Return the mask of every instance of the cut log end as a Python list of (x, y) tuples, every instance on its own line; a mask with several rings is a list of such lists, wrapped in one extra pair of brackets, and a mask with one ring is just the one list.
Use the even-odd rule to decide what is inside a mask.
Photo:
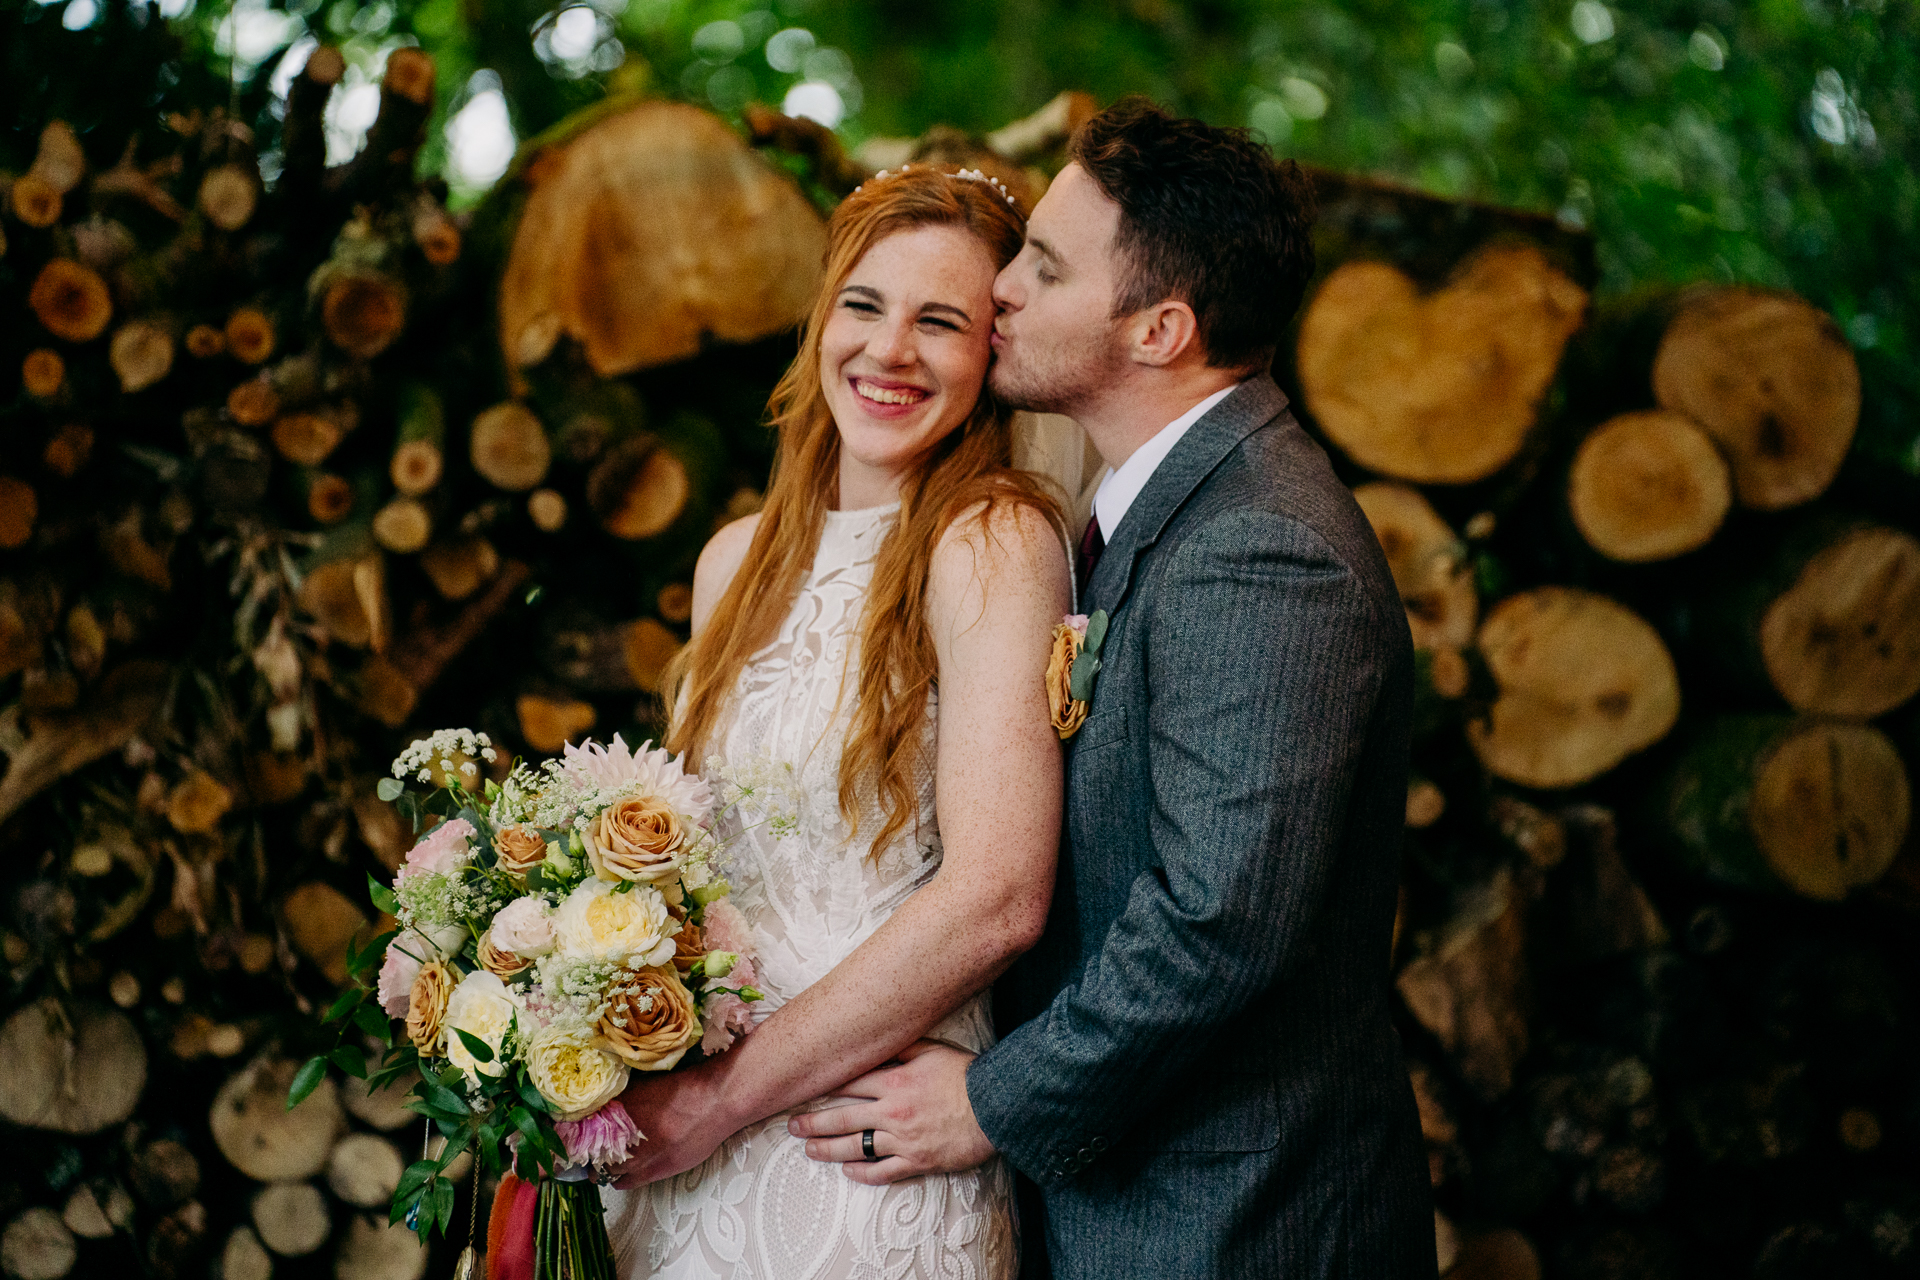
[(685, 508), (692, 487), (685, 467), (671, 451), (649, 437), (634, 437), (613, 450), (595, 468), (588, 480), (588, 499), (607, 533), (633, 541), (656, 536), (671, 527)]
[(66, 368), (64, 358), (50, 348), (40, 348), (28, 353), (22, 363), (22, 384), (28, 394), (39, 399), (49, 399), (58, 394), (65, 382)]
[(332, 1079), (324, 1079), (310, 1096), (290, 1111), (286, 1108), (287, 1091), (300, 1064), (290, 1060), (260, 1060), (236, 1073), (223, 1084), (211, 1108), (209, 1124), (213, 1140), (225, 1158), (246, 1177), (269, 1182), (307, 1178), (320, 1172), (344, 1123), (337, 1088)]
[(318, 1189), (304, 1182), (282, 1182), (265, 1187), (254, 1196), (251, 1213), (254, 1229), (269, 1250), (284, 1257), (301, 1257), (316, 1251), (325, 1243), (331, 1231), (331, 1218), (325, 1198)]
[(390, 463), (390, 477), (396, 489), (405, 496), (416, 497), (432, 489), (438, 482), (443, 472), (444, 458), (440, 447), (434, 442), (423, 440), (412, 440), (401, 443), (396, 449)]
[(1559, 788), (1586, 782), (1667, 735), (1679, 713), (1679, 684), (1672, 659), (1656, 631), (1637, 615), (1608, 598), (1572, 588), (1546, 587), (1512, 596), (1489, 613), (1477, 641), (1500, 693), (1486, 716), (1467, 725), (1469, 741), (1484, 765), (1498, 777), (1530, 787)]
[(1568, 503), (1575, 523), (1591, 547), (1613, 560), (1638, 563), (1668, 559), (1704, 546), (1719, 528), (1732, 502), (1732, 486), (1727, 464), (1704, 432), (1683, 415), (1668, 411), (1622, 414), (1593, 431), (1579, 447), (1569, 476)]
[(329, 338), (343, 353), (360, 358), (370, 358), (385, 350), (399, 335), (405, 324), (405, 295), (398, 285), (383, 276), (368, 274), (353, 274), (336, 279), (327, 289), (322, 304), (322, 324)]
[(448, 600), (465, 599), (496, 575), (500, 564), (498, 553), (486, 539), (475, 536), (457, 538), (432, 545), (420, 557), (421, 566), (442, 596)]
[(264, 375), (239, 384), (228, 395), (226, 405), (228, 415), (237, 424), (249, 427), (258, 427), (272, 421), (279, 411), (279, 397), (272, 384)]
[(266, 361), (273, 353), (276, 343), (275, 328), (266, 313), (255, 307), (237, 308), (229, 317), (223, 330), (226, 349), (244, 363), (257, 365)]
[(214, 225), (225, 231), (234, 231), (245, 225), (253, 216), (258, 196), (258, 188), (254, 176), (241, 166), (229, 164), (214, 167), (203, 178), (196, 197), (196, 205)]
[(276, 450), (288, 460), (306, 466), (316, 466), (323, 462), (339, 444), (344, 434), (340, 423), (332, 416), (314, 413), (295, 413), (280, 417), (274, 424), (271, 435)]
[(28, 172), (13, 181), (9, 194), (13, 212), (20, 222), (30, 227), (43, 228), (51, 226), (59, 220), (63, 206), (63, 194), (37, 175)]
[(305, 78), (321, 86), (331, 86), (337, 84), (344, 75), (346, 65), (344, 56), (336, 46), (320, 46), (311, 53), (301, 73)]
[(37, 275), (29, 293), (29, 305), (43, 326), (57, 337), (70, 342), (86, 342), (100, 336), (112, 317), (112, 302), (106, 285), (99, 275), (87, 267), (70, 259), (56, 258), (46, 263)]
[(1477, 618), (1477, 597), (1465, 546), (1421, 494), (1405, 485), (1377, 483), (1360, 485), (1353, 494), (1379, 540), (1406, 610), (1416, 648), (1459, 650), (1472, 642)]
[(1874, 883), (1892, 864), (1905, 837), (1910, 814), (1910, 786), (1900, 758), (1888, 738), (1869, 726), (1810, 722), (1779, 741), (1754, 778), (1749, 823), (1754, 840), (1774, 874), (1797, 894), (1837, 902), (1854, 888)]
[(676, 582), (665, 584), (656, 595), (656, 607), (662, 619), (671, 624), (680, 625), (689, 621), (692, 615), (693, 593), (690, 584)]
[(430, 54), (416, 47), (404, 47), (395, 50), (389, 55), (382, 80), (383, 88), (404, 98), (418, 106), (429, 106), (432, 100), (435, 78), (435, 64)]
[(1421, 829), (1431, 826), (1444, 814), (1446, 806), (1445, 794), (1433, 782), (1423, 779), (1416, 779), (1409, 785), (1405, 810), (1405, 824), (1408, 828)]
[(527, 407), (514, 400), (490, 407), (475, 418), (470, 435), (471, 461), (476, 471), (496, 487), (515, 492), (531, 489), (544, 478), (551, 461), (551, 446), (541, 422)]
[(1327, 436), (1358, 463), (1387, 476), (1424, 483), (1465, 483), (1488, 477), (1516, 457), (1534, 426), (1538, 403), (1552, 380), (1566, 341), (1583, 321), (1588, 295), (1530, 245), (1493, 245), (1471, 257), (1444, 288), (1424, 297), (1398, 268), (1378, 262), (1350, 262), (1333, 270), (1308, 305), (1300, 330), (1296, 363), (1308, 406)]
[(78, 1248), (74, 1236), (53, 1210), (41, 1206), (27, 1210), (9, 1223), (0, 1239), (0, 1265), (8, 1276), (20, 1280), (59, 1280), (73, 1271), (78, 1255)]
[(1662, 338), (1653, 369), (1653, 389), (1660, 405), (1686, 414), (1715, 439), (1731, 461), (1734, 489), (1741, 506), (1766, 510), (1791, 507), (1814, 499), (1832, 483), (1852, 441), (1860, 410), (1860, 379), (1852, 350), (1830, 317), (1794, 295), (1741, 287), (1699, 290), (1683, 303)]
[(372, 518), (371, 527), (374, 538), (383, 547), (398, 554), (409, 554), (419, 551), (427, 545), (432, 533), (431, 517), (425, 506), (413, 498), (400, 497), (382, 507)]
[(343, 1137), (333, 1150), (328, 1160), (327, 1181), (334, 1194), (347, 1203), (364, 1208), (386, 1205), (403, 1174), (404, 1162), (400, 1152), (387, 1140), (371, 1134), (353, 1133)]
[(201, 360), (213, 358), (226, 351), (226, 340), (222, 330), (207, 324), (196, 324), (187, 331), (184, 345), (190, 357)]
[(133, 393), (158, 383), (171, 371), (174, 357), (174, 340), (167, 328), (157, 321), (135, 320), (122, 325), (115, 331), (109, 346), (109, 361), (125, 393)]
[(569, 742), (578, 738), (592, 728), (596, 718), (595, 708), (589, 703), (576, 700), (563, 700), (534, 695), (523, 695), (516, 700), (516, 711), (523, 739), (536, 751), (547, 754), (557, 753)]
[(327, 473), (322, 473), (313, 476), (307, 487), (307, 508), (310, 516), (318, 523), (324, 525), (336, 524), (352, 512), (354, 500), (352, 485), (343, 477)]
[(529, 497), (527, 506), (529, 517), (537, 529), (549, 533), (557, 532), (564, 527), (568, 516), (568, 505), (565, 498), (555, 490), (545, 488), (534, 491)]
[(1762, 658), (1774, 688), (1797, 710), (1860, 719), (1871, 718), (1897, 707), (1920, 692), (1920, 542), (1907, 533), (1883, 527), (1854, 528), (1818, 552), (1806, 565), (1792, 586), (1770, 605), (1761, 619), (1759, 638)]

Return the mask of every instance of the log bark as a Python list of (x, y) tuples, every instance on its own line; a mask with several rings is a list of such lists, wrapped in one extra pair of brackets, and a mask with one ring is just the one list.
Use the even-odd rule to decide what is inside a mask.
[(572, 699), (554, 699), (538, 695), (523, 695), (516, 700), (516, 712), (523, 739), (536, 751), (545, 754), (556, 754), (569, 742), (580, 738), (592, 728), (596, 718), (596, 712), (592, 704)]
[(324, 1167), (335, 1140), (344, 1123), (337, 1087), (331, 1078), (324, 1079), (310, 1096), (290, 1111), (286, 1106), (288, 1089), (300, 1063), (284, 1059), (261, 1059), (236, 1073), (223, 1084), (210, 1110), (210, 1133), (223, 1156), (244, 1175), (257, 1181), (297, 1180), (317, 1175)]
[(438, 483), (444, 468), (443, 454), (445, 433), (444, 411), (439, 394), (424, 384), (415, 382), (404, 385), (400, 395), (396, 444), (388, 472), (395, 487), (403, 496), (416, 497), (430, 490)]
[(1636, 614), (1608, 598), (1572, 588), (1545, 587), (1510, 597), (1489, 613), (1479, 632), (1478, 646), (1500, 691), (1486, 715), (1467, 724), (1468, 740), (1484, 766), (1499, 778), (1531, 787), (1562, 788), (1588, 781), (1663, 738), (1672, 728), (1679, 713), (1679, 685), (1673, 662), (1657, 632)]
[(49, 1000), (19, 1008), (0, 1028), (0, 1058), (8, 1067), (0, 1076), (0, 1116), (17, 1125), (69, 1134), (91, 1134), (121, 1123), (132, 1113), (147, 1080), (146, 1050), (132, 1023), (118, 1011), (80, 1007), (68, 1013)]
[(587, 480), (587, 499), (606, 532), (623, 539), (638, 540), (656, 536), (670, 528), (685, 508), (692, 487), (684, 463), (655, 437), (644, 433), (630, 437), (611, 450), (595, 467)]
[(1511, 1089), (1517, 1064), (1529, 1045), (1529, 978), (1526, 967), (1522, 905), (1509, 875), (1503, 871), (1492, 881), (1464, 895), (1445, 929), (1402, 969), (1395, 983), (1409, 1010), (1455, 1060), (1462, 1078), (1486, 1100), (1498, 1098)]
[(289, 87), (283, 135), (283, 167), (279, 185), (291, 210), (311, 210), (325, 167), (326, 148), (324, 110), (332, 90), (345, 73), (345, 59), (336, 47), (324, 46), (316, 47)]
[(802, 117), (791, 117), (759, 103), (751, 103), (744, 108), (741, 119), (754, 146), (770, 147), (802, 157), (811, 163), (815, 181), (836, 195), (844, 196), (862, 183), (869, 170), (846, 154), (837, 134), (816, 121)]
[(399, 554), (411, 554), (425, 548), (432, 535), (431, 515), (423, 504), (411, 497), (399, 497), (382, 508), (372, 517), (371, 528), (374, 539), (386, 550)]
[(1097, 101), (1087, 92), (1068, 90), (1060, 93), (1039, 110), (986, 135), (986, 145), (1001, 157), (1022, 164), (1036, 156), (1063, 146), (1076, 130), (1099, 110)]
[(305, 1182), (278, 1182), (263, 1188), (255, 1194), (251, 1207), (251, 1221), (263, 1244), (274, 1253), (286, 1257), (302, 1257), (317, 1251), (326, 1241), (331, 1231), (331, 1218), (325, 1198), (318, 1189)]
[(8, 1276), (23, 1280), (60, 1280), (72, 1271), (78, 1257), (78, 1247), (72, 1234), (51, 1209), (37, 1207), (28, 1209), (10, 1222), (0, 1237), (0, 1265)]
[(1633, 564), (1670, 558), (1703, 547), (1719, 529), (1732, 502), (1732, 484), (1727, 464), (1706, 434), (1688, 418), (1671, 410), (1620, 414), (1599, 426), (1581, 443), (1568, 476), (1568, 503), (1574, 522), (1589, 545), (1608, 558)]
[(1470, 258), (1444, 288), (1424, 296), (1401, 270), (1381, 262), (1349, 262), (1330, 273), (1306, 309), (1297, 346), (1298, 373), (1308, 407), (1327, 437), (1359, 464), (1389, 477), (1425, 483), (1464, 483), (1489, 477), (1517, 456), (1535, 425), (1539, 404), (1555, 374), (1565, 342), (1582, 323), (1588, 295), (1531, 246), (1494, 245)]
[(410, 222), (410, 232), (423, 257), (433, 266), (447, 266), (457, 261), (461, 253), (462, 239), (459, 228), (441, 205), (429, 195), (423, 192), (416, 196)]
[(1477, 622), (1478, 600), (1466, 546), (1419, 492), (1404, 485), (1377, 483), (1358, 486), (1353, 494), (1381, 544), (1406, 611), (1416, 648), (1459, 650), (1472, 643)]
[(364, 1208), (386, 1207), (405, 1167), (403, 1157), (390, 1141), (370, 1134), (352, 1133), (341, 1138), (329, 1157), (327, 1171), (328, 1186), (337, 1197), (349, 1204)]
[(168, 681), (168, 670), (157, 662), (131, 661), (106, 675), (88, 701), (76, 712), (30, 718), (31, 737), (11, 753), (9, 769), (0, 783), (0, 823), (53, 781), (120, 748), (147, 724), (161, 704)]
[(535, 156), (527, 168), (529, 190), (500, 287), (499, 336), (510, 370), (544, 361), (561, 335), (578, 341), (594, 371), (605, 378), (676, 361), (698, 353), (706, 336), (742, 343), (787, 329), (803, 318), (816, 290), (825, 238), (823, 222), (793, 182), (752, 152), (731, 129), (712, 115), (686, 105), (651, 100), (607, 116), (572, 138)]
[(1542, 1266), (1536, 1250), (1523, 1234), (1513, 1228), (1502, 1228), (1493, 1231), (1467, 1234), (1462, 1238), (1455, 1266), (1448, 1274), (1450, 1280), (1541, 1280)]
[(512, 492), (534, 488), (545, 476), (551, 461), (551, 447), (544, 428), (533, 412), (517, 401), (507, 401), (485, 410), (475, 418), (470, 431), (470, 458), (475, 471), (496, 487)]
[(1893, 862), (1905, 837), (1910, 815), (1909, 779), (1898, 754), (1884, 735), (1871, 727), (1779, 716), (1733, 716), (1710, 722), (1676, 765), (1667, 787), (1665, 817), (1683, 865), (1712, 879), (1743, 888), (1791, 892), (1814, 900), (1837, 901), (1877, 880)]
[(1860, 380), (1852, 349), (1831, 318), (1794, 295), (1741, 287), (1708, 287), (1685, 296), (1664, 335), (1653, 365), (1653, 387), (1659, 404), (1692, 417), (1722, 447), (1731, 462), (1735, 494), (1742, 506), (1770, 511), (1802, 504), (1822, 494), (1832, 482), (1853, 438), (1860, 410)]
[(358, 1215), (350, 1221), (335, 1264), (335, 1280), (419, 1280), (425, 1273), (430, 1258), (426, 1247), (402, 1224), (387, 1225), (384, 1216)]
[(341, 203), (373, 203), (411, 184), (414, 157), (425, 139), (425, 129), (434, 101), (435, 66), (430, 55), (416, 47), (402, 47), (389, 54), (382, 80), (379, 110), (361, 151), (353, 160), (326, 173), (323, 180), (326, 189)]
[(105, 282), (91, 269), (70, 259), (56, 258), (47, 262), (37, 274), (29, 292), (29, 305), (42, 325), (51, 333), (65, 341), (80, 343), (91, 341), (105, 330), (112, 317), (112, 302)]
[(395, 647), (394, 665), (413, 690), (423, 691), (437, 679), (447, 664), (481, 633), (531, 577), (531, 569), (522, 561), (510, 560), (505, 564), (484, 593), (467, 604), (456, 619), (446, 626), (419, 628), (407, 634)]
[(1920, 541), (1907, 533), (1877, 525), (1849, 524), (1824, 529), (1813, 526), (1790, 538), (1776, 561), (1758, 581), (1790, 583), (1760, 614), (1756, 632), (1760, 657), (1773, 688), (1797, 711), (1868, 720), (1891, 710), (1920, 693)]

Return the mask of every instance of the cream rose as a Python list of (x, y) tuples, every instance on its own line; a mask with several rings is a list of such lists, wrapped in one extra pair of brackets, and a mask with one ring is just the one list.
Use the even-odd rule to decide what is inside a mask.
[(603, 881), (659, 882), (673, 877), (685, 859), (685, 836), (678, 815), (665, 803), (651, 796), (623, 799), (595, 816), (583, 836), (589, 862), (596, 876)]
[(405, 1025), (409, 1039), (421, 1055), (428, 1058), (444, 1056), (445, 1034), (444, 1022), (450, 997), (455, 985), (455, 971), (446, 963), (435, 961), (422, 966), (411, 987)]
[[(478, 1083), (481, 1076), (499, 1076), (504, 1071), (503, 1044), (508, 1031), (512, 1028), (518, 1007), (501, 978), (490, 972), (476, 971), (467, 975), (453, 991), (446, 1008), (446, 1057), (473, 1083)], [(480, 1060), (456, 1032), (464, 1032), (485, 1044), (492, 1053), (491, 1060)]]
[(689, 1047), (701, 1039), (702, 1030), (691, 993), (671, 966), (643, 969), (618, 976), (607, 992), (607, 1010), (597, 1027), (604, 1044), (631, 1066), (644, 1071), (667, 1071), (678, 1063)]
[(581, 883), (560, 906), (553, 917), (557, 947), (564, 956), (615, 963), (634, 968), (669, 962), (675, 952), (673, 923), (661, 894), (650, 886), (636, 884), (619, 893), (608, 881), (590, 879)]
[(598, 1046), (590, 1034), (553, 1025), (535, 1034), (526, 1046), (524, 1053), (529, 1078), (540, 1095), (552, 1106), (557, 1120), (574, 1121), (584, 1119), (618, 1096), (626, 1087), (630, 1070), (617, 1056)]
[(494, 916), (489, 932), (497, 948), (513, 952), (524, 957), (533, 958), (550, 953), (554, 944), (554, 928), (551, 910), (542, 898), (528, 896), (511, 901)]
[(527, 871), (544, 861), (547, 855), (547, 843), (535, 829), (522, 824), (500, 828), (495, 832), (494, 843), (500, 867), (515, 876), (524, 877)]

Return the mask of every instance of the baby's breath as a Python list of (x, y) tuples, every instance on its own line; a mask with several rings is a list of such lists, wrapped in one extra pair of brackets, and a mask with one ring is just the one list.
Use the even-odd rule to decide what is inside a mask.
[(459, 772), (469, 777), (477, 776), (477, 767), (471, 762), (474, 756), (491, 764), (497, 757), (487, 734), (464, 729), (441, 729), (426, 738), (414, 740), (392, 763), (392, 776), (403, 779), (412, 774), (420, 781), (430, 781), (436, 766), (446, 773)]

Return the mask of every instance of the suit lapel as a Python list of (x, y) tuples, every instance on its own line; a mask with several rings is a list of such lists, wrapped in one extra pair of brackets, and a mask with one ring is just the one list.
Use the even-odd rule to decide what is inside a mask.
[(1161, 462), (1126, 513), (1101, 556), (1087, 586), (1084, 613), (1104, 609), (1110, 616), (1118, 610), (1130, 591), (1138, 558), (1158, 540), (1168, 522), (1205, 478), (1252, 432), (1269, 422), (1287, 406), (1287, 398), (1268, 374), (1247, 379), (1199, 419)]

